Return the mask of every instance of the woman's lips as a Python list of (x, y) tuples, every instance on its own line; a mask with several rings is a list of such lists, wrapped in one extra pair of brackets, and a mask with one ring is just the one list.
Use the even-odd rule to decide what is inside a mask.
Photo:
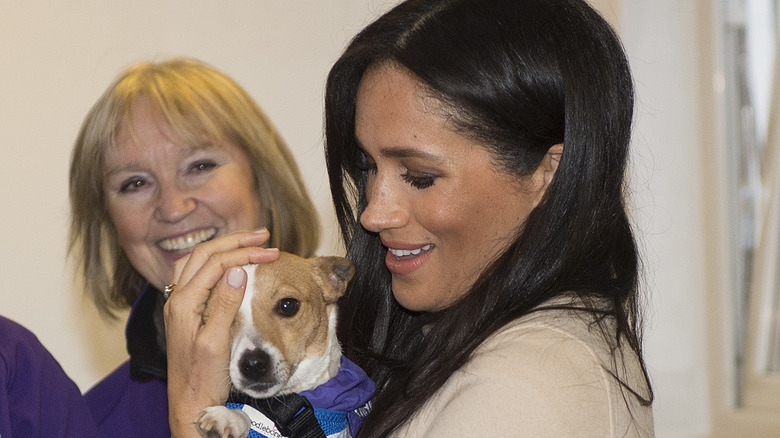
[(397, 275), (408, 275), (420, 267), (430, 257), (431, 251), (436, 247), (431, 244), (421, 246), (411, 249), (402, 249), (389, 247), (385, 259), (386, 265), (392, 274)]
[(217, 229), (213, 227), (210, 227), (185, 234), (181, 236), (162, 240), (157, 243), (157, 246), (167, 252), (184, 253), (189, 253), (198, 244), (212, 239), (217, 234)]

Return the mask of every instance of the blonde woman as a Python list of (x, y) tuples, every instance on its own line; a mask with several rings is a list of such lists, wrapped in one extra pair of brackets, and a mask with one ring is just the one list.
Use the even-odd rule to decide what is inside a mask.
[(234, 80), (198, 60), (178, 58), (161, 62), (137, 64), (124, 71), (96, 102), (84, 120), (73, 151), (70, 174), (71, 223), (69, 244), (72, 256), (77, 257), (84, 283), (97, 308), (110, 317), (119, 309), (132, 308), (125, 332), (130, 359), (85, 394), (102, 435), (117, 437), (169, 437), (166, 377), (166, 346), (162, 310), (164, 302), (163, 291), (173, 277), (174, 262), (190, 253), (197, 244), (240, 230), (256, 230), (267, 238), (267, 246), (310, 257), (318, 242), (318, 218), (291, 153), (264, 112)]

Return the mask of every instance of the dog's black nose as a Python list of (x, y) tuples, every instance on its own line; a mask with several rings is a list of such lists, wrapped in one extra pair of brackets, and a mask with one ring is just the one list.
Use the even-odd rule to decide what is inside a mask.
[(255, 349), (244, 352), (238, 364), (242, 375), (246, 378), (253, 381), (262, 381), (268, 372), (270, 361), (270, 357), (266, 352), (261, 349)]

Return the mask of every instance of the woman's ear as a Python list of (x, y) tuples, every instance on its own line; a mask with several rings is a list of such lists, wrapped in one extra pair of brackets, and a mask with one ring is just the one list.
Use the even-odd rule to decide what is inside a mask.
[(538, 167), (532, 176), (532, 182), (533, 192), (537, 195), (534, 204), (538, 205), (544, 195), (558, 168), (563, 152), (563, 143), (552, 145), (547, 151)]
[(540, 166), (543, 168), (544, 174), (544, 189), (546, 189), (553, 177), (559, 165), (563, 151), (563, 144), (559, 143), (550, 147), (543, 158)]

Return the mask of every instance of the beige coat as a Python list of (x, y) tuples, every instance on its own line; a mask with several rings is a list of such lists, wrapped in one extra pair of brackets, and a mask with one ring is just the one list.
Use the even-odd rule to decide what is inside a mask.
[(592, 317), (583, 312), (563, 310), (543, 310), (516, 320), (496, 333), (477, 349), (469, 363), (455, 373), (424, 407), (394, 436), (412, 437), (653, 437), (652, 407), (642, 406), (634, 395), (624, 389), (610, 373), (615, 373), (633, 389), (646, 397), (648, 390), (637, 358), (625, 344), (613, 357), (599, 330), (589, 328)]

